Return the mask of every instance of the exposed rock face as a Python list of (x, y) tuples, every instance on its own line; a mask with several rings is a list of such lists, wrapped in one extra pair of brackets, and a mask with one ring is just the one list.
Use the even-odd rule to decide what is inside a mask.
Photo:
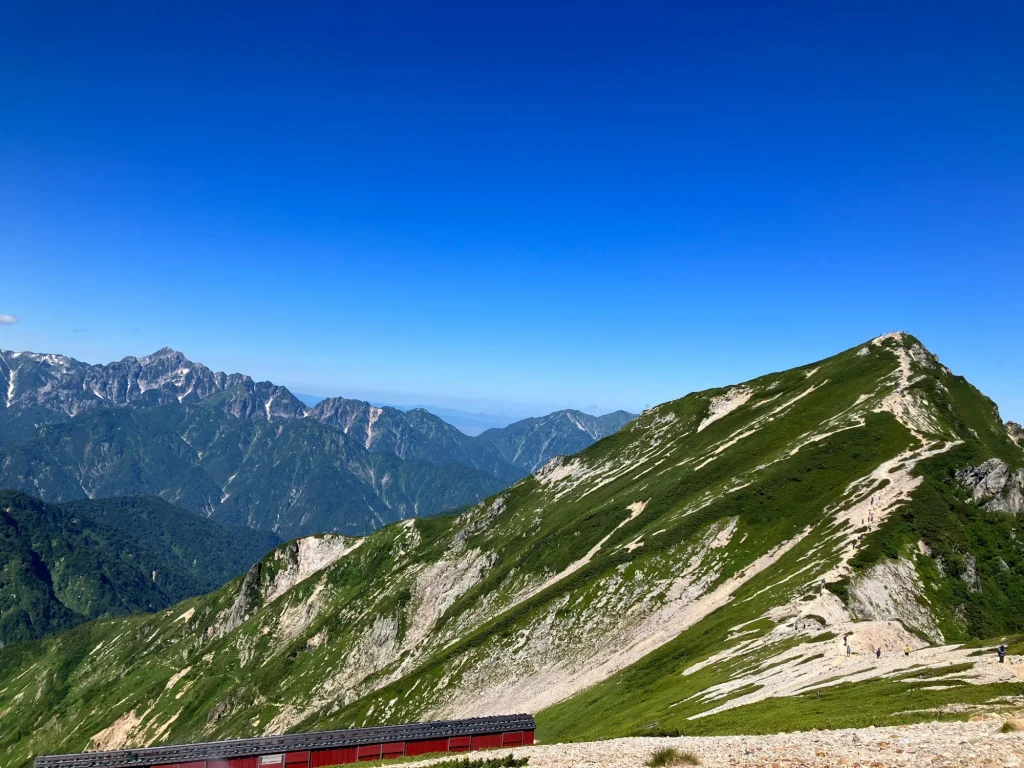
[(905, 626), (918, 631), (936, 642), (943, 642), (944, 638), (930, 610), (922, 600), (924, 592), (921, 582), (912, 562), (902, 558), (894, 561), (886, 560), (874, 566), (859, 578), (852, 580), (850, 591), (850, 611), (856, 619), (877, 621), (898, 620)]
[(207, 716), (207, 721), (209, 725), (213, 725), (223, 717), (244, 706), (250, 700), (250, 694), (247, 686), (241, 686), (233, 692), (227, 697), (213, 706), (210, 710)]
[(977, 572), (977, 558), (972, 555), (968, 554), (964, 556), (965, 569), (962, 577), (963, 581), (968, 585), (968, 589), (973, 592), (980, 592), (980, 585)]
[(305, 406), (286, 389), (268, 382), (256, 382), (247, 375), (215, 372), (186, 358), (181, 352), (164, 348), (142, 358), (130, 357), (104, 365), (91, 365), (59, 355), (0, 350), (0, 384), (6, 384), (5, 409), (15, 411), (31, 411), (34, 423), (57, 422), (94, 408), (157, 405), (169, 403), (198, 403), (216, 395), (223, 397), (222, 409), (240, 418), (298, 418), (305, 415)]
[(754, 394), (749, 388), (740, 386), (729, 389), (725, 394), (711, 398), (707, 415), (698, 427), (696, 431), (701, 432), (712, 423), (725, 416), (749, 401)]
[[(151, 354), (96, 366), (59, 355), (0, 350), (0, 451), (19, 444), (14, 460), (0, 453), (0, 487), (24, 490), (53, 502), (133, 494), (152, 494), (206, 516), (216, 516), (234, 525), (273, 529), (288, 537), (327, 529), (363, 534), (397, 518), (430, 514), (476, 502), (523, 478), (557, 454), (572, 454), (613, 433), (635, 417), (622, 411), (598, 417), (570, 410), (518, 422), (471, 437), (421, 407), (406, 411), (345, 398), (326, 398), (309, 410), (287, 388), (241, 374), (216, 372), (168, 347)], [(401, 459), (407, 466), (365, 455), (361, 451)], [(22, 442), (48, 440), (47, 445), (22, 446)], [(46, 456), (47, 467), (35, 457)]]
[[(262, 606), (274, 600), (310, 576), (328, 567), (363, 543), (365, 539), (351, 539), (343, 536), (329, 534), (303, 538), (280, 547), (269, 559), (258, 562), (247, 572), (234, 603), (215, 631), (218, 636), (230, 633), (242, 624)], [(274, 567), (267, 567), (272, 562)]]
[(1008, 435), (1018, 445), (1024, 447), (1024, 428), (1021, 424), (1010, 421), (1005, 424)]
[(223, 624), (216, 628), (218, 635), (228, 634), (240, 626), (258, 607), (261, 596), (260, 587), (263, 565), (262, 561), (257, 563), (247, 572), (235, 601), (232, 606)]
[(1006, 463), (998, 459), (990, 459), (979, 466), (962, 469), (956, 473), (957, 480), (972, 491), (972, 499), (986, 510), (1017, 514), (1024, 510), (1024, 468), (1012, 472)]
[[(324, 530), (363, 534), (399, 518), (433, 514), (484, 499), (525, 475), (486, 444), (479, 452), (473, 439), (423, 410), (407, 414), (348, 400), (368, 413), (370, 433), (354, 439), (342, 425), (307, 415), (305, 407), (287, 389), (240, 374), (217, 373), (167, 348), (145, 357), (130, 357), (105, 365), (90, 365), (62, 356), (0, 350), (0, 487), (21, 490), (53, 503), (129, 495), (155, 495), (192, 512), (234, 525), (273, 530), (285, 539)], [(415, 451), (382, 441), (369, 452), (370, 437), (383, 433), (384, 416), (404, 419), (401, 425)]]

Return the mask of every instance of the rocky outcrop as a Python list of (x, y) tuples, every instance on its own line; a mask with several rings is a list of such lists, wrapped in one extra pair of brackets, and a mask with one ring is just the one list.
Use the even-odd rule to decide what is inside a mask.
[(235, 711), (248, 705), (252, 698), (250, 692), (247, 687), (243, 685), (234, 690), (224, 699), (220, 701), (211, 708), (207, 715), (207, 723), (211, 726), (217, 723), (219, 720)]
[(355, 539), (332, 534), (302, 538), (280, 547), (263, 560), (257, 563), (246, 573), (234, 603), (214, 629), (217, 636), (228, 634), (240, 626), (262, 607), (276, 599), (305, 579), (325, 569), (347, 554), (360, 546), (366, 539)]
[(1019, 446), (1024, 447), (1024, 427), (1019, 423), (1008, 421), (1005, 426), (1009, 437)]
[(884, 560), (853, 580), (850, 587), (850, 611), (853, 617), (859, 620), (883, 621), (898, 620), (906, 627), (916, 631), (939, 643), (945, 640), (925, 599), (923, 586), (912, 561), (901, 558), (897, 560)]
[(972, 492), (972, 500), (986, 510), (1016, 514), (1024, 510), (1024, 469), (1011, 470), (1006, 463), (998, 459), (991, 459), (976, 467), (967, 467), (956, 472), (956, 480)]

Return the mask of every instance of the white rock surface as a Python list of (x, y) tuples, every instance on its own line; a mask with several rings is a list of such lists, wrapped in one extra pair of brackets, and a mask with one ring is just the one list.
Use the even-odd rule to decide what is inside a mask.
[(1002, 717), (993, 716), (978, 722), (952, 722), (919, 724), (911, 726), (788, 733), (762, 736), (689, 737), (667, 738), (626, 738), (595, 742), (541, 745), (511, 750), (517, 757), (529, 756), (528, 768), (641, 768), (656, 750), (669, 747), (697, 755), (701, 768), (825, 768), (835, 766), (861, 766), (865, 768), (901, 768), (910, 766), (1012, 768), (1024, 765), (1024, 732), (1001, 734)]

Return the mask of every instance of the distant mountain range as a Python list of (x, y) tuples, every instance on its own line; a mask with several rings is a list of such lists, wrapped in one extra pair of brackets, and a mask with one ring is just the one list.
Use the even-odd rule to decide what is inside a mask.
[[(409, 411), (421, 408), (442, 419), (466, 434), (474, 437), (489, 429), (500, 429), (522, 419), (522, 415), (515, 417), (503, 414), (478, 411), (467, 411), (454, 408), (423, 403), (412, 405), (399, 404), (374, 400), (373, 404), (380, 407), (393, 407), (401, 411)], [(296, 392), (295, 396), (307, 406), (311, 407), (328, 398), (324, 396)]]
[(595, 442), (616, 432), (637, 416), (621, 410), (601, 416), (594, 416), (574, 410), (563, 410), (542, 417), (530, 418), (516, 422), (504, 428), (486, 430), (477, 438), (477, 442), (493, 446), (507, 462), (530, 473), (537, 471), (556, 455), (570, 455), (586, 448)]
[(512, 423), (515, 419), (495, 414), (470, 412), (433, 405), (423, 404), (409, 407), (403, 406), (394, 406), (404, 410), (411, 410), (415, 408), (422, 408), (443, 419), (468, 435), (475, 436), (488, 429), (495, 428), (502, 428)]
[(95, 366), (60, 355), (0, 350), (0, 488), (20, 489), (52, 502), (139, 494), (154, 495), (220, 522), (276, 532), (285, 538), (320, 531), (365, 534), (390, 521), (431, 514), (474, 503), (530, 473), (555, 455), (572, 453), (617, 430), (635, 416), (621, 412), (597, 418), (575, 411), (563, 411), (538, 419), (528, 419), (472, 438), (423, 408), (406, 411), (345, 398), (327, 398), (309, 408), (286, 388), (239, 374), (217, 373), (168, 347), (148, 356)]

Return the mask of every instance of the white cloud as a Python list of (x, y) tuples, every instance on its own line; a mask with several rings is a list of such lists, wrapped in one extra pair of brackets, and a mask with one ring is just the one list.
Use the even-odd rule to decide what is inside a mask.
[(17, 316), (6, 314), (0, 314), (0, 325), (10, 325), (16, 323), (18, 320)]

